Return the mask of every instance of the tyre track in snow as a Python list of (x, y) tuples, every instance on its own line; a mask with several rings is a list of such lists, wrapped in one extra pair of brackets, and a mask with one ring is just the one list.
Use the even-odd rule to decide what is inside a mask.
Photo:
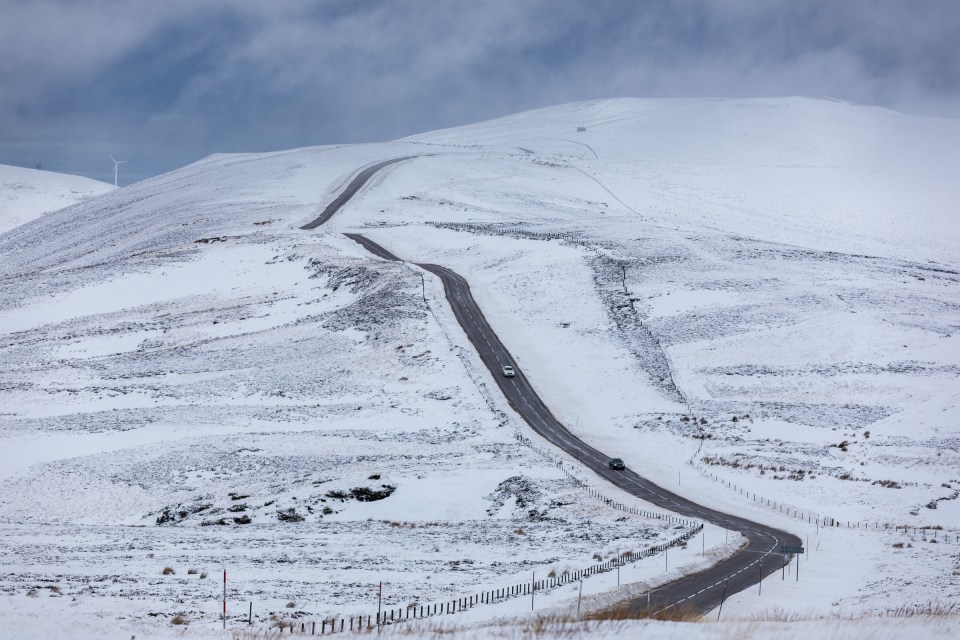
[[(615, 471), (608, 468), (609, 456), (584, 442), (569, 431), (552, 413), (536, 392), (489, 324), (473, 297), (468, 283), (462, 276), (444, 266), (426, 263), (414, 263), (419, 267), (439, 277), (455, 317), (513, 409), (540, 435), (575, 458), (599, 476), (636, 497), (678, 514), (677, 523), (687, 519), (699, 519), (741, 534), (747, 542), (735, 555), (705, 570), (667, 584), (640, 598), (628, 601), (615, 608), (633, 617), (679, 618), (707, 613), (720, 605), (722, 598), (754, 586), (765, 577), (779, 570), (791, 559), (780, 551), (783, 546), (801, 546), (800, 538), (784, 531), (706, 507), (663, 488), (630, 469)], [(363, 235), (347, 232), (347, 237), (361, 245), (372, 254), (384, 260), (403, 262), (399, 257)], [(380, 168), (407, 158), (402, 158), (376, 164), (353, 193)], [(331, 202), (318, 225), (330, 218), (348, 197), (334, 209)], [(511, 365), (517, 373), (512, 378), (503, 377), (501, 367)]]

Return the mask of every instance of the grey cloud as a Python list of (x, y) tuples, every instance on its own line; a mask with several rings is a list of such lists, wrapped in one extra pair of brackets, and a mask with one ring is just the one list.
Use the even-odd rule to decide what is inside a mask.
[(223, 1), (91, 2), (5, 2), (0, 30), (0, 81), (6, 89), (0, 93), (0, 162), (15, 154), (57, 168), (105, 178), (110, 168), (99, 166), (107, 149), (130, 155), (130, 177), (143, 177), (184, 164), (208, 153), (386, 139), (566, 101), (626, 95), (656, 97), (702, 96), (828, 95), (910, 111), (955, 116), (960, 112), (960, 65), (956, 64), (956, 42), (960, 41), (960, 4), (950, 0), (891, 2), (865, 0), (773, 2), (757, 0), (650, 0), (643, 2), (600, 0), (466, 1), (389, 0), (350, 2), (253, 2)]

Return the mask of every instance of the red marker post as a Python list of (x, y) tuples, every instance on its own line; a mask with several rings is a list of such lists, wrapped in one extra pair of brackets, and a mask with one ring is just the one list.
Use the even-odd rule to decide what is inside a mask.
[(223, 573), (223, 612), (222, 616), (223, 622), (223, 628), (226, 629), (226, 616), (227, 612), (226, 593), (227, 573), (225, 567)]

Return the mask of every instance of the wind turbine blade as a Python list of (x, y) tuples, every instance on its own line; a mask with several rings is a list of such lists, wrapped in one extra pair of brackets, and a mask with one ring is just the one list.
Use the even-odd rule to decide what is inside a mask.
[(108, 157), (115, 163), (117, 162), (113, 157), (112, 155), (108, 154)]

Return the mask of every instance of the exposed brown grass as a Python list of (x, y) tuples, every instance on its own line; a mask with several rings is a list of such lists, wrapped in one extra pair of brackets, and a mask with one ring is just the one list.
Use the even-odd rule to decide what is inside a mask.
[[(657, 613), (644, 609), (631, 608), (629, 604), (621, 604), (610, 608), (589, 613), (582, 616), (581, 620), (596, 621), (619, 621), (649, 619), (679, 622), (691, 622), (699, 620), (702, 614), (698, 613), (687, 607), (674, 607)], [(566, 621), (572, 621), (575, 619), (571, 618)]]
[(924, 605), (903, 605), (893, 610), (889, 610), (884, 614), (886, 617), (903, 618), (908, 618), (921, 616), (942, 617), (960, 615), (960, 605), (956, 602), (945, 603), (937, 602), (929, 602)]
[(166, 566), (168, 567), (164, 567), (162, 571), (162, 575), (175, 575), (175, 571), (172, 567)]
[(757, 622), (798, 622), (807, 621), (813, 619), (810, 614), (804, 614), (794, 611), (789, 611), (778, 608), (774, 608), (758, 614), (750, 616), (736, 618), (736, 619)]
[[(594, 637), (644, 637), (647, 630), (656, 631), (660, 620), (670, 623), (685, 622), (689, 624), (674, 627), (670, 637), (685, 637), (699, 634), (698, 628), (719, 640), (764, 640), (776, 636), (777, 629), (803, 629), (805, 624), (812, 623), (811, 634), (823, 631), (824, 615), (775, 609), (744, 617), (732, 615), (718, 623), (715, 615), (703, 617), (682, 610), (642, 621), (626, 607), (602, 614), (596, 613), (578, 618), (572, 613), (549, 613), (497, 621), (479, 627), (465, 626), (453, 620), (429, 619), (355, 630), (352, 635), (367, 637), (403, 637), (419, 640), (438, 640), (442, 638), (458, 638), (487, 637), (505, 640), (521, 640), (525, 638), (549, 638), (553, 640), (584, 640)], [(863, 638), (864, 624), (870, 630), (888, 629), (892, 625), (905, 629), (908, 625), (919, 624), (918, 631), (934, 628), (924, 618), (938, 619), (948, 633), (960, 615), (958, 604), (929, 603), (921, 606), (904, 606), (879, 615), (865, 614), (828, 616), (836, 628), (828, 625), (826, 638)], [(234, 630), (233, 640), (281, 640), (292, 621), (279, 621), (273, 616), (273, 628)], [(291, 630), (299, 634), (299, 621)], [(902, 620), (887, 620), (883, 618), (896, 618)], [(802, 637), (794, 633), (789, 637)]]
[(182, 614), (178, 614), (173, 617), (170, 621), (172, 625), (186, 625), (188, 622), (187, 618)]

